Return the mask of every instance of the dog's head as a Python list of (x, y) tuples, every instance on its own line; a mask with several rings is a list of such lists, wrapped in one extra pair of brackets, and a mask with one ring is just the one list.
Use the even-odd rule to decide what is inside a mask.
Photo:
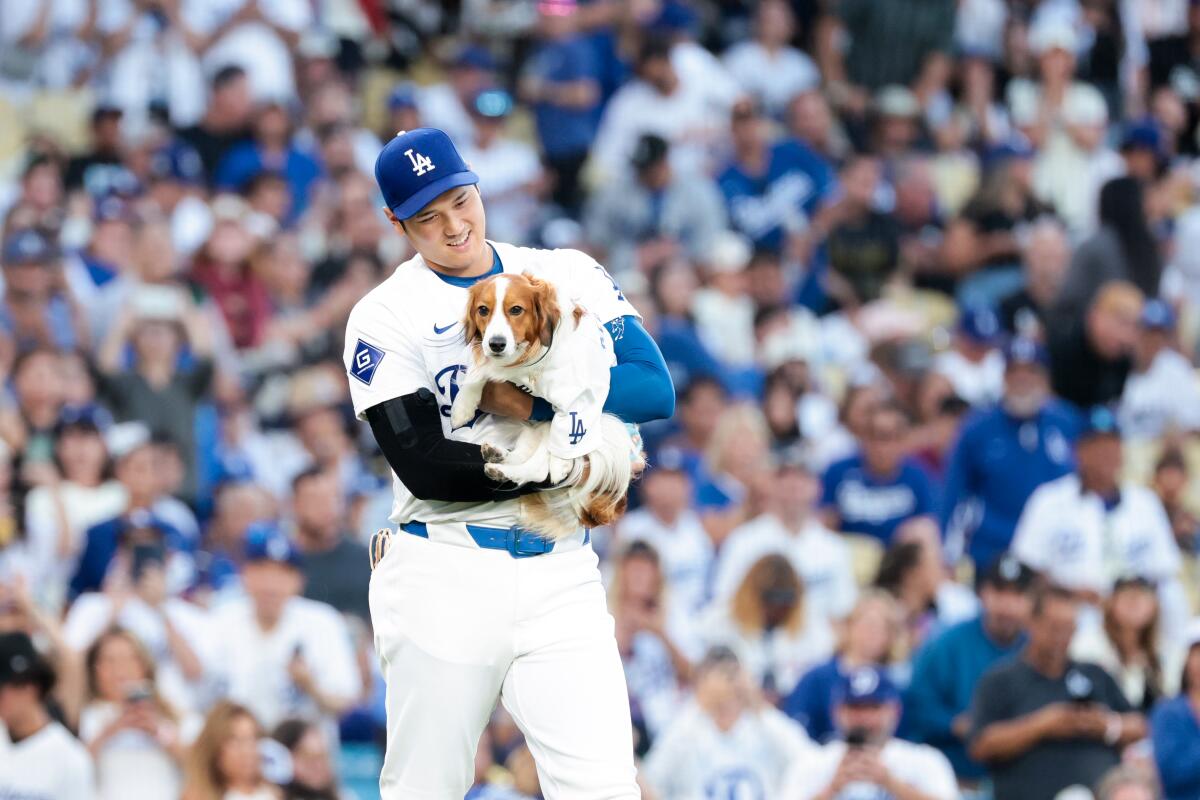
[(501, 274), (476, 283), (469, 291), (464, 321), (465, 340), (472, 346), (477, 361), (487, 358), (496, 360), (501, 366), (515, 366), (533, 359), (546, 347), (550, 345), (561, 315), (554, 288), (550, 283), (526, 274)]

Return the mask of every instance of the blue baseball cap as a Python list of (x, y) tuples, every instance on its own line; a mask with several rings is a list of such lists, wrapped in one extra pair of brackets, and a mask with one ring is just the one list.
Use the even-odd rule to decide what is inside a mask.
[(493, 71), (496, 67), (496, 62), (490, 51), (485, 48), (475, 45), (469, 45), (460, 51), (454, 61), (454, 67), (459, 68), (466, 68), (487, 71)]
[(457, 187), (478, 184), (478, 175), (470, 170), (447, 134), (436, 128), (420, 128), (400, 133), (385, 146), (376, 161), (375, 176), (386, 203), (399, 220), (409, 219), (444, 192)]
[(153, 179), (164, 180), (172, 180), (191, 185), (200, 184), (203, 180), (203, 162), (196, 150), (185, 142), (175, 141), (160, 148), (150, 157), (149, 172)]
[(1120, 438), (1123, 433), (1117, 416), (1110, 407), (1102, 405), (1091, 407), (1085, 412), (1082, 429), (1079, 435), (1079, 439), (1090, 438), (1102, 436), (1111, 436)]
[(986, 150), (983, 159), (985, 168), (990, 168), (1007, 161), (1016, 159), (1025, 160), (1032, 159), (1035, 155), (1035, 151), (1029, 142), (1023, 137), (1014, 136)]
[(132, 222), (134, 217), (132, 205), (118, 194), (108, 194), (95, 200), (93, 210), (93, 222), (98, 223), (116, 222), (127, 223)]
[(900, 700), (900, 691), (883, 670), (872, 666), (865, 666), (851, 670), (848, 674), (840, 675), (833, 688), (832, 695), (833, 705), (877, 705)]
[(55, 260), (58, 256), (57, 248), (47, 237), (37, 230), (31, 228), (17, 231), (10, 235), (6, 241), (3, 250), (3, 260), (6, 265), (31, 264), (44, 264)]
[(985, 306), (973, 306), (962, 309), (959, 320), (959, 330), (970, 339), (982, 343), (989, 343), (995, 341), (1001, 333), (1001, 325), (999, 317), (992, 308)]
[(1162, 154), (1163, 150), (1162, 134), (1157, 124), (1151, 119), (1143, 119), (1130, 123), (1124, 130), (1121, 142), (1121, 150), (1127, 150), (1138, 149), (1149, 150), (1157, 154)]
[(412, 82), (406, 81), (398, 84), (393, 88), (388, 98), (388, 107), (389, 111), (394, 112), (401, 109), (414, 109), (418, 107), (417, 94), (416, 86)]
[(259, 521), (248, 526), (245, 536), (244, 556), (247, 562), (271, 561), (277, 563), (285, 564), (297, 569), (301, 568), (303, 561), (302, 554), (289, 537), (285, 535), (276, 523), (269, 521)]
[(1048, 368), (1050, 363), (1048, 351), (1039, 341), (1026, 337), (1018, 336), (1010, 339), (1006, 344), (1004, 354), (1007, 365), (1016, 365), (1039, 366), (1043, 368)]
[(106, 409), (94, 403), (78, 405), (64, 405), (60, 411), (58, 419), (55, 424), (54, 430), (55, 436), (60, 435), (67, 429), (80, 428), (100, 432), (106, 430), (112, 423), (112, 416)]
[(161, 534), (173, 547), (177, 547), (184, 538), (175, 527), (151, 512), (144, 509), (137, 509), (130, 512), (120, 523), (119, 532), (121, 536), (136, 530), (154, 530)]
[(1144, 304), (1139, 322), (1141, 327), (1154, 330), (1173, 330), (1176, 323), (1175, 315), (1170, 305), (1159, 299), (1151, 299)]

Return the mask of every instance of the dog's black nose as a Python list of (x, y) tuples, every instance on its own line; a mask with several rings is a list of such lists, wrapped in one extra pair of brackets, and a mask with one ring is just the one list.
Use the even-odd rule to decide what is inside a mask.
[(506, 343), (504, 338), (499, 336), (494, 336), (488, 340), (488, 348), (494, 353), (501, 353), (505, 348)]

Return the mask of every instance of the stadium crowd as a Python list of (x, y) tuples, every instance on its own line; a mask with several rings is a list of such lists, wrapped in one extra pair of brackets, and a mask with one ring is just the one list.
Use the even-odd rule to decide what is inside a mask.
[[(412, 253), (384, 218), (372, 171), (380, 146), (398, 131), (429, 125), (447, 130), (479, 176), (492, 240), (586, 250), (606, 265), (661, 347), (679, 392), (675, 419), (642, 427), (651, 466), (615, 529), (594, 532), (626, 673), (646, 798), (740, 800), (1095, 797), (1099, 800), (1193, 800), (1200, 795), (1200, 625), (1195, 560), (1200, 541), (1200, 377), (1200, 3), (1182, 0), (99, 0), (0, 0), (0, 797), (24, 800), (324, 800), (378, 797), (384, 687), (371, 649), (367, 541), (391, 510), (388, 468), (349, 408), (341, 335), (351, 305)], [(501, 706), (480, 741), (472, 800), (540, 798), (533, 756)]]

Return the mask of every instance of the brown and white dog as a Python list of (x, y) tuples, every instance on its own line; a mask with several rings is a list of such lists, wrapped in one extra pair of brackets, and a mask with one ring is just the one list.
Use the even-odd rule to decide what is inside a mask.
[(451, 428), (461, 427), (473, 420), (487, 381), (508, 381), (548, 400), (556, 408), (554, 422), (525, 423), (511, 452), (488, 442), (482, 446), (488, 477), (521, 485), (548, 480), (563, 487), (521, 497), (521, 526), (553, 540), (572, 534), (582, 525), (589, 528), (610, 524), (625, 511), (629, 484), (646, 466), (639, 435), (614, 415), (601, 413), (608, 391), (609, 368), (615, 362), (610, 337), (599, 320), (544, 279), (525, 273), (499, 275), (475, 284), (469, 291), (463, 328), (474, 357), (451, 408)]

